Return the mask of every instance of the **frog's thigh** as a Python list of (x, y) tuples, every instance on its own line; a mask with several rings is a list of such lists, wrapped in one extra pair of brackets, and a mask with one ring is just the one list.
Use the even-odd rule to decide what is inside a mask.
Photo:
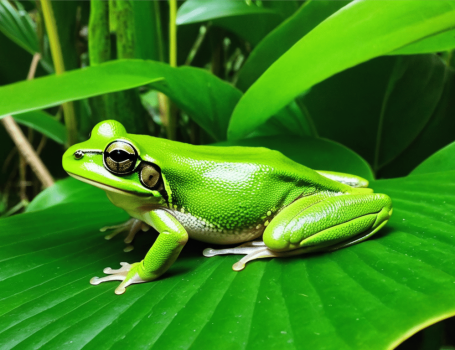
[(362, 241), (378, 231), (388, 220), (392, 212), (392, 205), (390, 197), (385, 194), (350, 194), (326, 198), (308, 207), (305, 197), (296, 201), (281, 211), (271, 222), (264, 232), (263, 239), (266, 245), (273, 251), (280, 252), (302, 248), (302, 252), (320, 250), (333, 250)]

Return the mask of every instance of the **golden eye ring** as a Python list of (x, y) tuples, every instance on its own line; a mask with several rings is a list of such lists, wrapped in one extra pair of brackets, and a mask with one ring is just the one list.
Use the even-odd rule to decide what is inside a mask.
[(139, 178), (143, 186), (147, 188), (152, 190), (156, 190), (159, 189), (160, 185), (161, 173), (159, 168), (158, 167), (151, 164), (146, 164), (140, 169), (139, 174)]
[(132, 173), (135, 167), (138, 157), (137, 151), (133, 145), (128, 142), (121, 140), (117, 140), (110, 143), (106, 148), (104, 152), (103, 159), (104, 165), (107, 170), (114, 174), (119, 175), (126, 175)]

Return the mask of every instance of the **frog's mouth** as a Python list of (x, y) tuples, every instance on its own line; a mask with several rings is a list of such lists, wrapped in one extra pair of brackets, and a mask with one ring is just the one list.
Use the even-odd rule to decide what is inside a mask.
[(106, 191), (113, 192), (125, 195), (125, 194), (128, 195), (136, 197), (140, 196), (141, 197), (153, 197), (153, 195), (151, 194), (141, 193), (130, 191), (120, 189), (89, 179), (75, 174), (70, 172), (67, 172), (68, 174), (78, 180), (89, 184), (102, 189)]

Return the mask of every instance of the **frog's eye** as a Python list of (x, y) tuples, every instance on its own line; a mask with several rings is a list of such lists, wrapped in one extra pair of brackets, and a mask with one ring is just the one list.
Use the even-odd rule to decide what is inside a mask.
[(146, 187), (150, 189), (157, 189), (160, 178), (160, 173), (159, 169), (150, 164), (145, 164), (140, 171), (139, 175), (141, 183)]
[(136, 149), (130, 144), (124, 141), (114, 141), (107, 146), (104, 152), (104, 164), (107, 169), (114, 174), (123, 175), (127, 174), (132, 172), (135, 166), (138, 157)]

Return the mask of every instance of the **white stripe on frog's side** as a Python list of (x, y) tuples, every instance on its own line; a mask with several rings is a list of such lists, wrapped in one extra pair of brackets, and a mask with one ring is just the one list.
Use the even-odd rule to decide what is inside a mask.
[(250, 241), (262, 235), (264, 227), (248, 229), (238, 230), (219, 229), (202, 219), (196, 217), (189, 213), (183, 213), (177, 210), (171, 210), (170, 212), (184, 227), (187, 231), (190, 238), (209, 243), (216, 244), (235, 244)]

